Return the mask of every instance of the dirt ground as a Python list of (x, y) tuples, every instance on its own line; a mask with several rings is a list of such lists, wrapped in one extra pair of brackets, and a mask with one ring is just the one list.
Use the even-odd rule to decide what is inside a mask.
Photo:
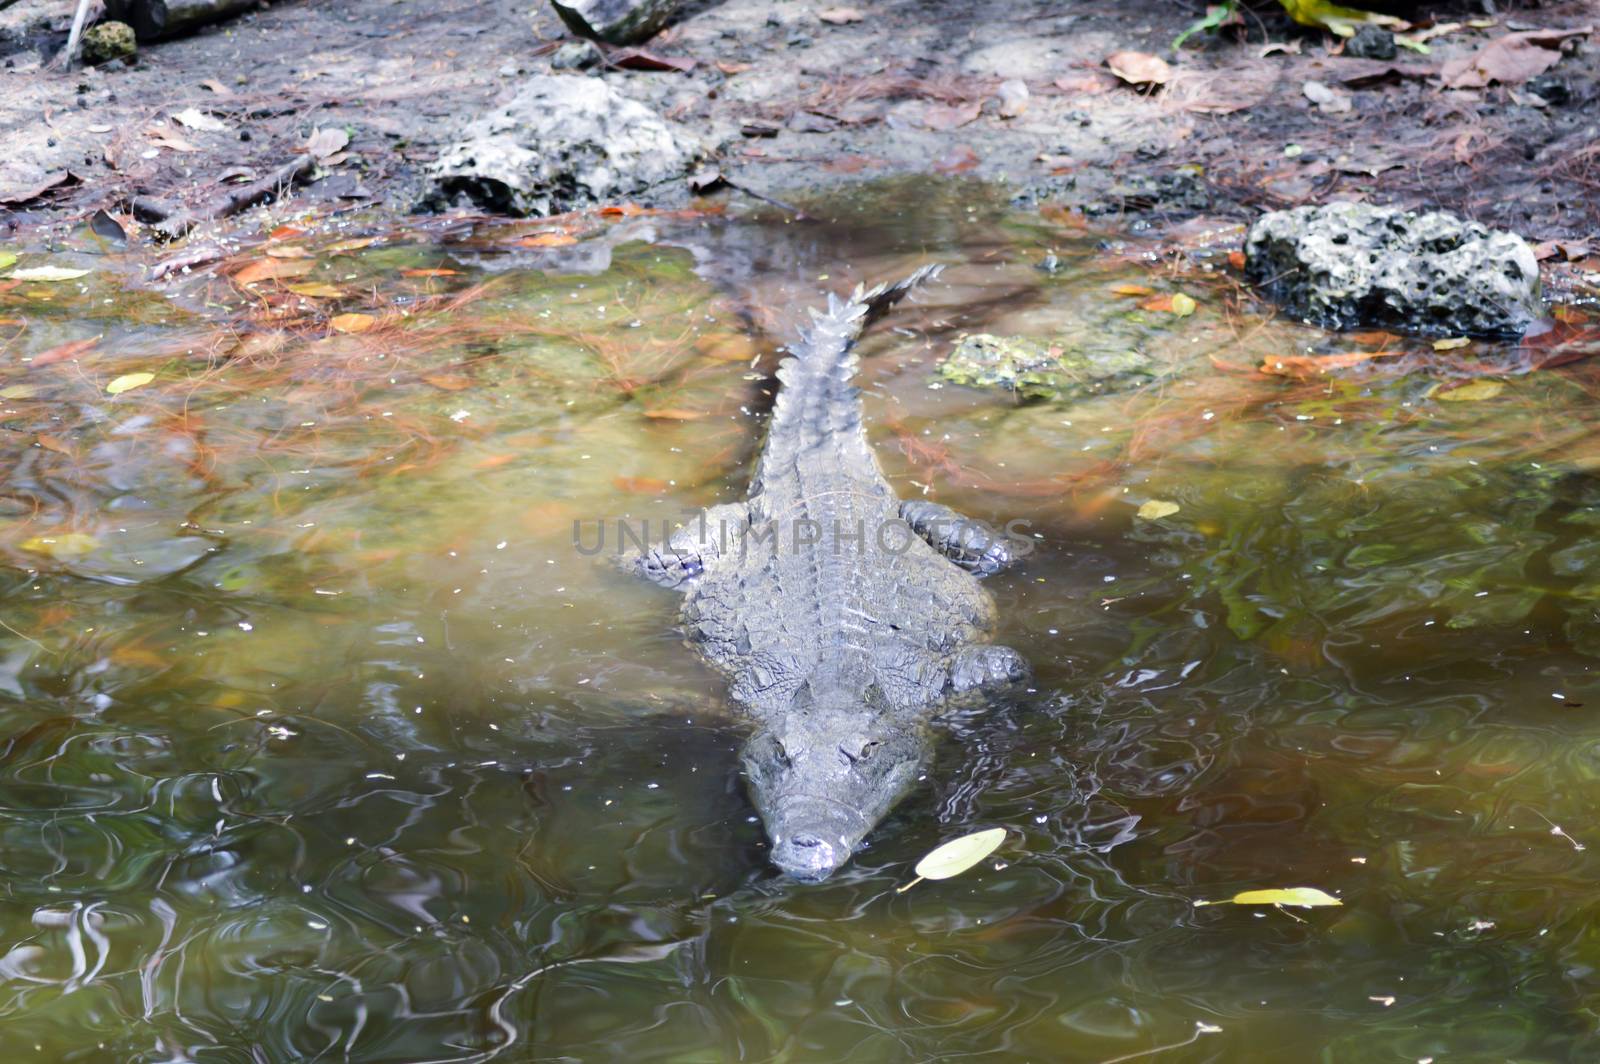
[[(703, 142), (708, 162), (741, 185), (785, 198), (872, 176), (931, 171), (1007, 181), (1026, 204), (1049, 198), (1091, 214), (1159, 212), (1248, 217), (1256, 210), (1340, 198), (1448, 208), (1538, 241), (1581, 242), (1600, 229), (1600, 37), (1573, 36), (1549, 76), (1558, 86), (1540, 97), (1523, 86), (1448, 90), (1438, 76), (1443, 64), (1516, 30), (1600, 24), (1600, 3), (1420, 4), (1428, 19), (1464, 24), (1431, 39), (1429, 56), (1402, 50), (1393, 62), (1336, 55), (1337, 38), (1293, 25), (1276, 5), (1258, 3), (1242, 27), (1197, 37), (1175, 55), (1168, 46), (1200, 6), (1171, 0), (1121, 2), (857, 0), (854, 22), (825, 0), (697, 0), (646, 47), (657, 56), (694, 62), (690, 71), (609, 68), (600, 76), (691, 130)], [(503, 0), (281, 0), (188, 38), (142, 46), (137, 63), (60, 71), (43, 66), (65, 39), (69, 0), (26, 0), (0, 13), (0, 237), (79, 223), (99, 208), (122, 216), (138, 193), (193, 202), (242, 177), (262, 175), (292, 159), (315, 128), (347, 130), (351, 140), (298, 195), (314, 201), (413, 209), (423, 188), (425, 167), (462, 123), (513, 91), (523, 76), (545, 71), (566, 30), (546, 4)], [(1124, 49), (1157, 54), (1172, 62), (1171, 80), (1157, 91), (1134, 89), (1106, 72), (1105, 58)], [(1023, 113), (1003, 117), (997, 91), (1009, 79), (1027, 84)], [(193, 107), (221, 128), (191, 128), (170, 117)], [(1333, 103), (1308, 99), (1307, 81), (1331, 87)], [(690, 196), (686, 183), (659, 188), (663, 203)]]

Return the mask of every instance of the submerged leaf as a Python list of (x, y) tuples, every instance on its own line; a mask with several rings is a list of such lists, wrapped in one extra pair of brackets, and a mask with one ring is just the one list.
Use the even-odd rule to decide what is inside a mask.
[(1147, 520), (1156, 520), (1180, 512), (1180, 505), (1169, 501), (1152, 499), (1141, 505), (1136, 513), (1139, 518)]
[(1469, 338), (1465, 337), (1455, 337), (1451, 338), (1441, 339), (1433, 341), (1432, 346), (1434, 350), (1441, 351), (1458, 349), (1466, 346), (1471, 342)]
[(44, 266), (13, 270), (8, 276), (14, 279), (24, 281), (49, 282), (71, 280), (83, 277), (91, 272), (87, 269)]
[(117, 395), (143, 386), (154, 380), (154, 374), (147, 372), (137, 372), (120, 376), (112, 380), (106, 387), (106, 392), (111, 395)]
[(1344, 905), (1341, 900), (1317, 888), (1305, 887), (1265, 889), (1242, 892), (1225, 901), (1195, 901), (1195, 906), (1223, 904), (1248, 905), (1271, 905), (1305, 907), (1332, 907)]
[(329, 323), (336, 331), (344, 333), (360, 333), (371, 329), (376, 323), (377, 319), (371, 315), (359, 313), (345, 313), (334, 316)]
[(1459, 402), (1479, 401), (1496, 397), (1504, 390), (1504, 382), (1490, 379), (1479, 379), (1457, 388), (1437, 394), (1439, 401)]
[(997, 827), (970, 834), (947, 842), (935, 848), (919, 861), (915, 868), (916, 875), (924, 879), (939, 880), (950, 878), (965, 872), (990, 855), (1006, 840), (1007, 828)]
[(17, 258), (16, 254), (8, 251), (0, 250), (0, 269), (8, 268), (16, 262)]
[(302, 283), (291, 283), (284, 285), (289, 291), (302, 296), (317, 298), (338, 298), (345, 294), (344, 290), (337, 286), (321, 282), (304, 282)]
[(1198, 305), (1193, 298), (1180, 292), (1174, 294), (1171, 298), (1171, 310), (1176, 316), (1183, 317), (1193, 313)]
[(77, 557), (90, 553), (99, 545), (98, 540), (89, 534), (77, 532), (67, 532), (33, 537), (20, 544), (21, 549), (55, 558), (68, 558)]

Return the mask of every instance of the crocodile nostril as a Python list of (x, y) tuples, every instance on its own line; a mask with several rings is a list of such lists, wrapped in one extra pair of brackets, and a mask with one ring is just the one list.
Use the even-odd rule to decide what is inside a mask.
[(809, 849), (822, 845), (822, 840), (815, 835), (805, 834), (795, 836), (792, 840), (793, 844), (797, 847)]

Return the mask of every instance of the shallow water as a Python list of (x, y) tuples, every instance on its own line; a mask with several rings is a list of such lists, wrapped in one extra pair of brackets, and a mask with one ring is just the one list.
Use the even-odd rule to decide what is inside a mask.
[[(547, 226), (466, 224), (283, 233), (273, 246), (311, 249), (306, 273), (245, 288), (198, 276), (147, 295), (119, 257), (81, 237), (22, 261), (90, 267), (88, 277), (0, 291), (0, 454), (8, 469), (0, 510), (0, 1035), (19, 1058), (47, 1060), (1082, 1061), (1556, 1061), (1594, 1057), (1600, 993), (1600, 837), (1588, 815), (1600, 777), (1600, 567), (1596, 373), (1584, 362), (1524, 373), (1564, 339), (1436, 353), (1425, 343), (1328, 335), (1270, 318), (1235, 290), (1220, 239), (1076, 228), (959, 184), (871, 186), (800, 224), (768, 212), (591, 219), (556, 240)], [(1031, 658), (1036, 683), (989, 711), (952, 721), (934, 774), (834, 880), (802, 887), (770, 872), (713, 679), (673, 634), (674, 599), (574, 550), (573, 520), (660, 518), (740, 494), (758, 440), (774, 350), (820, 290), (899, 274), (931, 258), (951, 264), (942, 283), (865, 343), (868, 424), (896, 484), (988, 519), (1030, 521), (1039, 550), (992, 583), (1006, 641)], [(1065, 347), (1135, 347), (1157, 367), (1153, 381), (1075, 400), (1027, 402), (938, 381), (935, 362), (963, 330), (1058, 336)], [(898, 893), (918, 857), (942, 840), (993, 824), (1014, 829), (998, 856), (962, 877)], [(1314, 885), (1343, 899), (1339, 909), (1193, 907), (1246, 889)], [(1251, 371), (1265, 359), (1384, 348), (1405, 354), (1302, 380)], [(1128, 284), (1195, 297), (1192, 316), (1141, 309)], [(377, 318), (360, 333), (327, 328), (340, 309)], [(137, 371), (155, 380), (111, 397), (108, 382)], [(279, 284), (333, 284), (341, 294), (296, 296)], [(1484, 373), (1501, 391), (1448, 395)], [(1155, 521), (1135, 516), (1152, 499), (1180, 507)], [(1065, 269), (1050, 276), (1032, 266), (1052, 246)]]

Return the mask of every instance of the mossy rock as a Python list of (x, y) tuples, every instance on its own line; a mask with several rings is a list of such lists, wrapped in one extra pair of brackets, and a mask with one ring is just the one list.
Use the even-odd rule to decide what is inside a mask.
[(85, 32), (82, 39), (82, 56), (85, 63), (91, 65), (99, 65), (119, 59), (129, 59), (136, 55), (137, 45), (133, 29), (125, 23), (117, 21), (103, 21)]
[(964, 336), (939, 366), (940, 375), (951, 382), (979, 388), (1004, 388), (1032, 398), (1074, 398), (1139, 386), (1157, 375), (1151, 358), (1135, 350), (1113, 348), (1089, 350), (1029, 337), (976, 334)]

